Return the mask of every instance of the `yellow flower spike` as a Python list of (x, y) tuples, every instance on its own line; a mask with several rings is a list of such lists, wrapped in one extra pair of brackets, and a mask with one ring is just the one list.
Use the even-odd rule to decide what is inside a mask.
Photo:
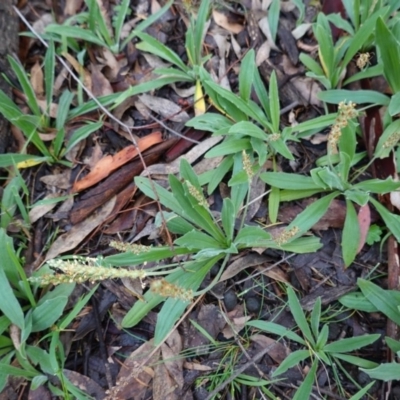
[(200, 80), (196, 80), (196, 85), (194, 97), (194, 106), (195, 116), (197, 116), (205, 114), (206, 110), (206, 103), (204, 97), (203, 91)]

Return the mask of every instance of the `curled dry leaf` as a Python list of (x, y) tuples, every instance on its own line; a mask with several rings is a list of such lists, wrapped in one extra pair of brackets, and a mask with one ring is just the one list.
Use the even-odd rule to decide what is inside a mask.
[(37, 98), (43, 99), (44, 95), (43, 74), (43, 72), (39, 62), (36, 62), (31, 69), (30, 74), (30, 81), (33, 89)]
[(81, 243), (86, 236), (105, 221), (113, 210), (116, 200), (115, 196), (100, 207), (91, 215), (88, 218), (72, 227), (70, 231), (59, 236), (51, 246), (46, 256), (45, 261), (52, 259), (65, 252), (73, 249)]
[[(45, 100), (37, 99), (37, 102), (39, 106), (43, 113), (45, 113), (52, 118), (56, 119), (58, 114), (58, 104), (54, 103), (51, 103), (49, 108), (47, 103)], [(55, 136), (55, 133), (50, 139), (46, 139), (49, 140), (53, 140)], [(42, 140), (47, 140), (44, 138), (42, 138)]]
[(68, 53), (64, 52), (65, 53), (62, 53), (63, 57), (68, 61), (79, 75), (79, 76), (83, 76), (83, 83), (86, 88), (91, 91), (92, 91), (92, 83), (90, 74), (73, 56)]
[(64, 10), (64, 14), (68, 16), (70, 16), (74, 15), (81, 9), (83, 2), (83, 0), (66, 0)]
[(214, 9), (213, 10), (212, 14), (214, 20), (216, 24), (230, 32), (234, 34), (238, 34), (239, 33), (244, 29), (243, 25), (237, 23), (233, 23), (228, 20), (227, 15)]
[(101, 71), (102, 66), (93, 64), (92, 63), (91, 68), (92, 93), (93, 93), (95, 97), (105, 96), (106, 95), (113, 94), (114, 92), (109, 81), (103, 74)]
[[(90, 173), (81, 180), (76, 182), (72, 188), (72, 192), (79, 192), (97, 183), (108, 176), (118, 168), (131, 160), (138, 155), (138, 151), (135, 146), (132, 145), (125, 148), (114, 155), (110, 155), (106, 156), (100, 160)], [(154, 132), (137, 141), (139, 151), (143, 151), (156, 144), (162, 142), (161, 132)]]

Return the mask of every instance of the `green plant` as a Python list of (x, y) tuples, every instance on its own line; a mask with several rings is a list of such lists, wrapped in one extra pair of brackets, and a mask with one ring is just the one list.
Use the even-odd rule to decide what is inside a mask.
[[(339, 114), (328, 138), (329, 155), (322, 160), (328, 165), (315, 168), (310, 172), (310, 176), (305, 176), (280, 172), (266, 172), (261, 174), (261, 179), (273, 187), (279, 189), (269, 195), (275, 198), (269, 202), (278, 203), (313, 196), (319, 193), (325, 193), (323, 197), (317, 200), (298, 215), (287, 227), (287, 231), (298, 228), (298, 235), (302, 235), (309, 229), (325, 214), (334, 198), (340, 196), (345, 197), (347, 210), (342, 239), (343, 258), (347, 267), (352, 263), (357, 253), (360, 243), (360, 229), (354, 204), (363, 207), (370, 203), (374, 206), (384, 221), (387, 227), (398, 240), (400, 239), (400, 217), (390, 212), (370, 195), (372, 193), (383, 194), (398, 190), (400, 184), (391, 178), (385, 180), (373, 179), (352, 183), (358, 175), (350, 176), (351, 169), (364, 155), (356, 153), (356, 127), (350, 120), (357, 115), (352, 104), (346, 105), (342, 103), (339, 107)], [(383, 135), (376, 151), (377, 156), (387, 148), (394, 131), (390, 131)]]
[[(66, 89), (60, 97), (57, 106), (57, 114), (55, 118), (50, 117), (50, 110), (53, 106), (55, 65), (55, 52), (54, 45), (50, 42), (44, 62), (45, 100), (41, 101), (37, 97), (27, 75), (22, 65), (10, 56), (9, 61), (26, 98), (26, 102), (30, 110), (30, 116), (23, 112), (4, 92), (0, 90), (0, 113), (14, 125), (20, 129), (27, 139), (26, 143), (20, 154), (0, 154), (0, 165), (4, 167), (16, 163), (20, 167), (32, 166), (41, 162), (57, 162), (68, 166), (72, 164), (62, 159), (75, 145), (102, 126), (102, 122), (88, 122), (77, 128), (71, 136), (66, 141), (66, 121), (75, 95)], [(53, 132), (55, 137), (49, 147), (40, 136), (40, 133)], [(42, 155), (42, 157), (25, 154), (31, 142)]]
[[(122, 321), (123, 327), (130, 327), (135, 325), (152, 309), (167, 298), (160, 312), (156, 328), (155, 340), (158, 344), (166, 335), (183, 312), (192, 298), (205, 292), (217, 283), (231, 255), (247, 248), (258, 247), (281, 248), (285, 250), (302, 253), (314, 251), (320, 247), (318, 239), (314, 236), (295, 239), (286, 245), (283, 237), (279, 246), (269, 233), (258, 226), (247, 226), (243, 224), (245, 213), (243, 214), (240, 228), (235, 233), (235, 221), (240, 212), (240, 206), (246, 195), (249, 181), (244, 191), (240, 184), (232, 189), (232, 199), (225, 199), (222, 207), (220, 224), (211, 211), (204, 197), (197, 176), (187, 161), (182, 160), (180, 170), (181, 180), (171, 174), (169, 178), (171, 192), (146, 178), (138, 177), (134, 180), (142, 192), (151, 198), (160, 200), (158, 201), (171, 212), (163, 212), (163, 218), (159, 218), (160, 226), (165, 219), (169, 231), (178, 236), (174, 243), (174, 247), (156, 247), (117, 245), (125, 253), (107, 257), (96, 261), (94, 267), (106, 267), (133, 266), (154, 261), (161, 262), (169, 258), (175, 258), (175, 262), (169, 266), (163, 264), (148, 270), (129, 271), (136, 276), (167, 276), (162, 280), (157, 280), (145, 294), (143, 300), (138, 300)], [(68, 275), (55, 277), (47, 276), (43, 284), (64, 282), (77, 276), (79, 283), (87, 280), (106, 279), (113, 276), (111, 270), (105, 274), (100, 270), (92, 276), (87, 266), (81, 268), (88, 273), (82, 277), (70, 264), (64, 268), (64, 273), (72, 272)], [(196, 292), (207, 273), (216, 264), (220, 265), (220, 271), (209, 286), (201, 291)], [(115, 270), (115, 277), (119, 276), (121, 270)], [(57, 269), (63, 269), (62, 265), (57, 265)]]
[[(320, 12), (314, 27), (314, 34), (319, 45), (318, 56), (320, 64), (308, 55), (303, 52), (300, 56), (300, 60), (310, 71), (306, 75), (317, 80), (327, 89), (335, 89), (339, 87), (344, 74), (349, 63), (358, 52), (362, 52), (363, 47), (371, 43), (370, 39), (375, 29), (376, 20), (380, 17), (387, 19), (392, 8), (388, 6), (383, 7), (379, 7), (372, 13), (365, 7), (367, 13), (361, 20), (358, 20), (359, 13), (355, 14), (351, 10), (350, 4), (346, 1), (346, 8), (353, 17), (354, 28), (337, 14), (333, 14), (329, 17)], [(375, 76), (379, 75), (382, 71), (380, 67), (371, 67), (356, 74), (344, 84), (367, 77)], [(349, 35), (342, 38), (335, 43), (333, 41), (329, 22), (333, 23), (341, 29), (345, 30)], [(360, 7), (359, 1), (353, 2), (355, 8)], [(347, 100), (354, 100), (348, 97)]]
[[(295, 129), (290, 128), (280, 129), (280, 107), (277, 80), (275, 73), (272, 74), (268, 93), (257, 69), (254, 50), (250, 50), (243, 59), (239, 75), (239, 96), (233, 93), (214, 82), (209, 74), (202, 67), (200, 74), (202, 83), (211, 103), (220, 113), (211, 112), (195, 117), (185, 124), (197, 129), (210, 131), (215, 136), (224, 135), (225, 139), (206, 154), (206, 158), (224, 156), (224, 159), (218, 167), (199, 177), (201, 184), (208, 184), (208, 194), (212, 193), (227, 173), (233, 168), (232, 176), (228, 184), (232, 186), (244, 183), (247, 179), (246, 173), (240, 165), (243, 149), (251, 159), (253, 173), (256, 174), (263, 166), (267, 160), (271, 158), (275, 161), (275, 157), (279, 154), (288, 159), (293, 161), (293, 156), (287, 145), (287, 140), (297, 141), (301, 135), (307, 135), (313, 131), (329, 125), (334, 121), (334, 115), (327, 115), (306, 123), (297, 125)], [(260, 105), (253, 101), (250, 97), (253, 88), (257, 95)]]
[(156, 12), (137, 25), (124, 40), (121, 39), (122, 29), (126, 19), (130, 13), (130, 0), (122, 0), (120, 5), (114, 7), (114, 14), (110, 21), (106, 10), (104, 10), (96, 0), (86, 0), (87, 11), (78, 14), (66, 20), (63, 25), (57, 24), (51, 24), (47, 26), (43, 38), (49, 41), (54, 41), (62, 44), (63, 51), (67, 51), (67, 48), (71, 48), (74, 52), (79, 53), (81, 49), (77, 40), (82, 40), (88, 43), (108, 48), (115, 54), (120, 53), (131, 40), (135, 37), (138, 32), (143, 31), (165, 13), (171, 5), (172, 1), (168, 2)]
[[(0, 309), (3, 314), (0, 318), (0, 391), (5, 387), (8, 376), (23, 377), (31, 382), (31, 388), (34, 389), (45, 383), (55, 395), (60, 395), (67, 399), (71, 396), (83, 400), (89, 397), (71, 384), (63, 372), (65, 356), (60, 336), (61, 332), (66, 329), (82, 309), (95, 291), (96, 287), (89, 293), (77, 302), (71, 310), (63, 317), (63, 313), (75, 285), (74, 283), (60, 285), (52, 290), (39, 291), (38, 285), (29, 282), (10, 237), (6, 234), (4, 229), (0, 227), (0, 246), (2, 257), (2, 262), (0, 268)], [(50, 384), (49, 375), (58, 378), (60, 387)]]
[[(361, 291), (347, 294), (339, 299), (342, 304), (350, 309), (372, 313), (373, 312), (380, 312), (400, 326), (400, 292), (396, 290), (386, 290), (370, 281), (363, 279), (358, 279), (357, 284)], [(393, 363), (382, 363), (374, 367), (364, 367), (360, 369), (372, 378), (387, 381), (400, 379), (400, 362), (392, 362)], [(387, 345), (397, 357), (397, 361), (400, 356), (400, 343), (389, 337), (385, 337), (385, 341)]]
[(332, 367), (336, 377), (336, 372), (335, 365), (339, 365), (342, 371), (349, 376), (345, 370), (341, 365), (341, 360), (357, 366), (365, 368), (373, 368), (377, 366), (376, 363), (348, 354), (346, 354), (373, 343), (379, 338), (380, 334), (372, 334), (356, 337), (342, 339), (328, 344), (329, 327), (327, 323), (320, 327), (321, 315), (321, 299), (318, 298), (311, 313), (308, 322), (305, 314), (293, 289), (289, 285), (287, 291), (289, 308), (300, 332), (301, 336), (295, 332), (273, 322), (257, 320), (247, 322), (246, 325), (288, 339), (301, 345), (303, 349), (297, 350), (291, 353), (278, 367), (272, 374), (272, 378), (278, 377), (289, 369), (310, 358), (312, 363), (311, 368), (306, 377), (293, 398), (296, 399), (309, 399), (312, 390), (312, 386), (316, 376), (317, 367), (321, 363), (327, 367)]

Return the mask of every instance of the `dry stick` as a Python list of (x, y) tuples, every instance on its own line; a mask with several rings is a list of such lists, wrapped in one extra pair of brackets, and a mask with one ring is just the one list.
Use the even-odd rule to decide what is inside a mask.
[(183, 135), (174, 130), (169, 127), (163, 122), (155, 117), (151, 115), (148, 116), (155, 121), (164, 128), (168, 131), (177, 136), (183, 139), (196, 144), (200, 144), (201, 142), (190, 138)]

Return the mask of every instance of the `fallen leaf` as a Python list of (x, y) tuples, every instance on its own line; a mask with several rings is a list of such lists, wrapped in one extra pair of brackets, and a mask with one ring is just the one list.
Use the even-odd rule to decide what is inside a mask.
[(97, 383), (92, 379), (75, 371), (64, 369), (63, 373), (71, 383), (85, 393), (96, 399), (103, 400), (105, 397), (105, 392), (103, 388)]
[(357, 254), (361, 251), (365, 244), (371, 222), (371, 211), (368, 203), (365, 205), (360, 207), (359, 211), (358, 212), (358, 221), (360, 229), (360, 239), (359, 246), (357, 250)]
[(228, 21), (227, 15), (214, 9), (213, 10), (212, 15), (215, 22), (218, 25), (230, 32), (234, 34), (237, 34), (241, 32), (244, 28), (244, 26), (240, 24), (236, 23), (232, 23)]
[(82, 242), (83, 239), (91, 232), (106, 220), (112, 211), (116, 202), (116, 198), (115, 196), (97, 210), (90, 216), (88, 218), (72, 227), (68, 232), (59, 236), (51, 246), (46, 255), (45, 261), (52, 259), (65, 252), (73, 249)]
[(32, 66), (30, 73), (30, 81), (33, 89), (37, 98), (43, 99), (44, 95), (43, 74), (43, 72), (41, 67), (38, 61)]
[(180, 163), (182, 158), (184, 158), (190, 163), (188, 164), (193, 164), (194, 162), (211, 148), (221, 141), (224, 138), (221, 136), (215, 136), (207, 139), (203, 141), (194, 147), (188, 152), (168, 164), (163, 163), (161, 164), (156, 164), (148, 167), (146, 171), (145, 169), (141, 175), (146, 176), (153, 174), (159, 174), (163, 175), (174, 174), (179, 172)]
[[(149, 388), (149, 384), (153, 378), (154, 374), (154, 369), (147, 365), (155, 365), (159, 359), (160, 354), (160, 350), (158, 350), (147, 360), (154, 348), (153, 340), (150, 340), (142, 345), (132, 353), (130, 355), (123, 364), (117, 377), (116, 384), (107, 394), (107, 400), (124, 400), (128, 399), (139, 400), (144, 400)], [(146, 361), (146, 365), (142, 365), (144, 361)]]
[[(30, 211), (29, 212), (29, 219), (31, 224), (35, 223), (38, 220), (43, 216), (45, 215), (60, 203), (54, 202), (49, 202), (48, 204), (44, 204), (37, 206), (32, 207)], [(50, 193), (40, 200), (42, 201), (54, 199), (60, 197), (60, 193)]]
[(90, 74), (84, 66), (79, 63), (73, 56), (66, 52), (63, 52), (62, 55), (72, 66), (79, 75), (79, 76), (83, 76), (83, 83), (86, 88), (91, 91), (92, 89), (92, 82)]
[(170, 100), (159, 97), (154, 96), (147, 94), (143, 94), (138, 97), (142, 103), (151, 110), (159, 114), (163, 117), (168, 119), (174, 122), (187, 122), (190, 118), (188, 114), (184, 111), (176, 104)]
[(276, 362), (279, 364), (283, 362), (286, 357), (290, 354), (290, 350), (281, 343), (271, 338), (264, 335), (259, 334), (255, 334), (250, 337), (252, 341), (258, 344), (263, 348), (270, 346), (270, 349), (267, 354)]
[[(79, 192), (97, 183), (108, 176), (119, 167), (127, 163), (139, 154), (135, 146), (132, 145), (125, 148), (114, 155), (107, 155), (98, 162), (91, 172), (82, 179), (74, 183), (72, 190), (72, 192)], [(153, 132), (138, 141), (138, 148), (141, 152), (154, 145), (162, 141), (162, 137), (161, 132)]]
[(233, 277), (237, 275), (241, 271), (250, 267), (257, 266), (266, 262), (271, 261), (269, 257), (251, 253), (239, 258), (230, 264), (225, 270), (220, 279), (220, 282), (224, 281)]
[(92, 93), (93, 93), (95, 97), (105, 96), (106, 95), (113, 94), (114, 92), (109, 81), (103, 74), (101, 71), (102, 67), (101, 65), (97, 65), (91, 64), (91, 73), (92, 89)]

